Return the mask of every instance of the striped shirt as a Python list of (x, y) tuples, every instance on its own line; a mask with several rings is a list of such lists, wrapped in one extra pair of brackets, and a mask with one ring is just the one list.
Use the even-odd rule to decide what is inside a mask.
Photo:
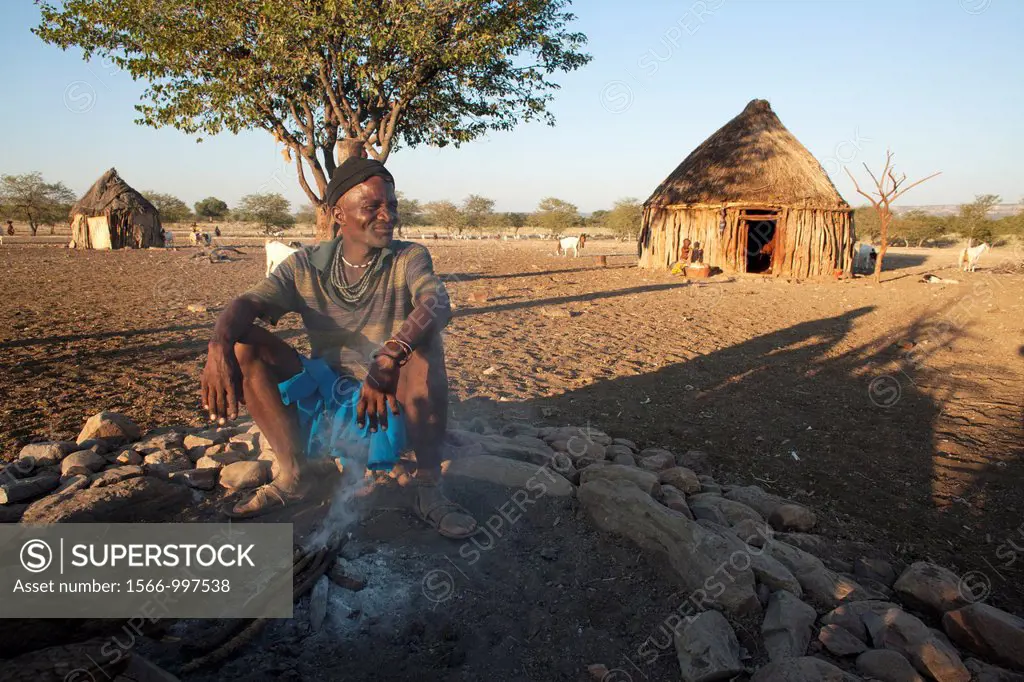
[(331, 282), (331, 272), (335, 251), (341, 244), (341, 237), (304, 248), (292, 254), (267, 277), (246, 293), (247, 297), (259, 300), (267, 307), (263, 319), (274, 325), (285, 313), (294, 312), (300, 314), (310, 339), (312, 357), (320, 357), (339, 373), (364, 380), (374, 351), (399, 330), (419, 301), (435, 310), (442, 326), (450, 318), (450, 303), (446, 289), (434, 271), (431, 256), (425, 247), (416, 243), (394, 240), (382, 252), (369, 276), (375, 280), (357, 304), (349, 304), (340, 298)]

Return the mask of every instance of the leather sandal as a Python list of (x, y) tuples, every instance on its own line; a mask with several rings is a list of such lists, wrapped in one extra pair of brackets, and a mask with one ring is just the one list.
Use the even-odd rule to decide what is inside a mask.
[(256, 517), (283, 508), (301, 501), (304, 496), (302, 492), (291, 492), (278, 487), (274, 482), (257, 487), (248, 498), (222, 511), (230, 518), (242, 519)]
[[(444, 537), (452, 539), (464, 539), (474, 534), (478, 528), (477, 523), (470, 513), (462, 506), (446, 498), (440, 491), (437, 486), (429, 485), (420, 485), (415, 488), (414, 511), (419, 518), (433, 528)], [(445, 519), (457, 522), (445, 527)], [(461, 516), (463, 519), (449, 519), (453, 515)], [(450, 526), (455, 525), (459, 530), (451, 530)], [(462, 520), (468, 518), (468, 523)]]

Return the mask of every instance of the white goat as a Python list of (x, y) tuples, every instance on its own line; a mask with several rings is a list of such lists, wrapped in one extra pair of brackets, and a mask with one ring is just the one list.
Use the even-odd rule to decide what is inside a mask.
[(293, 253), (302, 248), (301, 242), (293, 241), (287, 244), (278, 241), (270, 240), (266, 240), (265, 244), (267, 263), (266, 276), (268, 276), (284, 261)]
[(565, 237), (559, 240), (557, 254), (568, 256), (568, 252), (570, 249), (574, 251), (574, 257), (578, 257), (580, 249), (584, 248), (586, 239), (586, 234), (582, 234), (575, 237)]
[(958, 267), (965, 272), (974, 272), (981, 255), (990, 248), (989, 244), (983, 243), (974, 247), (964, 248), (960, 253), (958, 263)]
[(870, 244), (858, 244), (855, 249), (854, 255), (853, 270), (856, 273), (873, 273), (877, 259), (877, 252)]

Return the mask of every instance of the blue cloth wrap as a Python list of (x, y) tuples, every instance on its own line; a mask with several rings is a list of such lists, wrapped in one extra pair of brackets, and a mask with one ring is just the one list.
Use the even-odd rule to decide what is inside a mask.
[(388, 413), (388, 429), (370, 433), (369, 418), (361, 429), (356, 422), (357, 406), (362, 384), (353, 378), (341, 376), (321, 359), (300, 357), (304, 370), (277, 386), (285, 405), (296, 405), (301, 429), (306, 435), (306, 455), (310, 458), (334, 457), (344, 465), (354, 458), (372, 471), (391, 470), (405, 447), (406, 433), (404, 414), (398, 416)]

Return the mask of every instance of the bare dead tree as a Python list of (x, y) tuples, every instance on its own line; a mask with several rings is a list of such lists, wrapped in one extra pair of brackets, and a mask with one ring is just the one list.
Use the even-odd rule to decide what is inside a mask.
[(877, 177), (864, 162), (865, 169), (875, 184), (877, 197), (862, 190), (851, 172), (846, 168), (847, 173), (853, 182), (858, 193), (867, 198), (878, 213), (880, 228), (880, 249), (875, 268), (875, 282), (880, 284), (880, 275), (883, 265), (883, 261), (888, 245), (888, 229), (892, 219), (891, 205), (898, 198), (914, 187), (942, 173), (938, 172), (904, 187), (907, 175), (903, 174), (897, 179), (892, 161), (894, 154), (887, 149), (886, 162), (881, 174)]

